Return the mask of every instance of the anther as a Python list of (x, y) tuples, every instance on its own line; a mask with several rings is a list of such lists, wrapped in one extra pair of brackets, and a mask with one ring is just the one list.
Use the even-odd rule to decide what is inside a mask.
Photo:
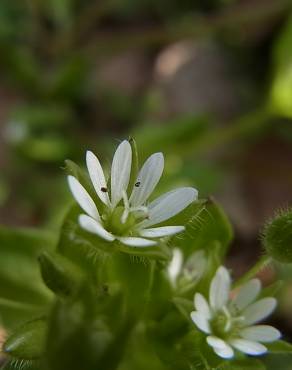
[(139, 181), (135, 183), (135, 187), (139, 187), (141, 183), (140, 181)]
[(101, 191), (105, 193), (108, 191), (106, 187), (101, 187)]

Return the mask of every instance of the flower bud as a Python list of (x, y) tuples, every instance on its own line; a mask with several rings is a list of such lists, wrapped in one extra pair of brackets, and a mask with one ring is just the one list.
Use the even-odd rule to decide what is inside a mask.
[(54, 253), (43, 252), (39, 257), (39, 261), (41, 269), (41, 273), (44, 281), (51, 290), (58, 295), (65, 297), (71, 296), (75, 294), (78, 290), (84, 277), (83, 274), (79, 268), (69, 260), (61, 255)]
[(263, 244), (268, 254), (272, 257), (277, 261), (284, 263), (292, 263), (292, 208), (287, 210), (281, 211), (277, 214), (275, 218), (268, 222), (265, 226), (263, 232)]

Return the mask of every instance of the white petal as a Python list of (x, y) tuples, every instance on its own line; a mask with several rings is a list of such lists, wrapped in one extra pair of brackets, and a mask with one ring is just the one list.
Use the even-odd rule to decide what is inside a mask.
[(95, 234), (108, 241), (114, 241), (115, 237), (110, 233), (106, 230), (104, 229), (102, 225), (92, 218), (86, 215), (80, 215), (79, 218), (79, 223), (81, 227), (87, 231)]
[(211, 318), (211, 313), (209, 305), (207, 301), (203, 295), (199, 293), (196, 293), (194, 297), (194, 304), (197, 311), (201, 313), (209, 319)]
[(267, 348), (263, 345), (257, 342), (247, 340), (243, 339), (232, 339), (234, 340), (230, 340), (229, 342), (233, 347), (242, 352), (251, 355), (260, 355), (265, 353), (266, 351), (267, 353)]
[(148, 198), (153, 191), (161, 177), (163, 171), (164, 165), (164, 158), (162, 153), (155, 153), (147, 159), (139, 173), (135, 183), (140, 185), (138, 186), (134, 186), (130, 199), (131, 206), (138, 206), (143, 204)]
[(106, 189), (107, 191), (107, 185), (104, 174), (103, 170), (98, 159), (91, 151), (87, 151), (86, 155), (86, 159), (87, 167), (91, 181), (94, 187), (96, 192), (101, 200), (101, 201), (107, 205), (109, 205), (109, 199), (108, 192), (105, 192), (100, 189)]
[(95, 219), (98, 220), (100, 219), (98, 211), (94, 202), (88, 193), (85, 189), (76, 178), (72, 176), (68, 176), (68, 183), (71, 191), (75, 199), (82, 209), (89, 215)]
[(211, 332), (211, 331), (208, 319), (207, 317), (199, 312), (195, 311), (194, 311), (190, 313), (191, 317), (191, 318), (195, 325), (202, 331), (208, 334)]
[(132, 157), (132, 152), (131, 147), (128, 141), (124, 140), (118, 147), (114, 155), (112, 163), (111, 172), (111, 197), (112, 205), (116, 206), (123, 196), (123, 192), (127, 190), (128, 185), (130, 176)]
[(272, 342), (280, 338), (281, 337), (281, 333), (275, 328), (271, 326), (267, 325), (257, 325), (249, 327), (248, 327), (240, 331), (240, 336), (241, 336), (245, 339), (251, 340), (252, 341), (267, 342)]
[(142, 238), (136, 237), (118, 237), (117, 239), (122, 243), (128, 246), (139, 247), (146, 247), (155, 245), (158, 244), (154, 241)]
[(177, 278), (181, 270), (183, 262), (183, 255), (180, 249), (176, 248), (173, 249), (173, 254), (172, 259), (168, 267), (168, 275), (172, 283), (175, 284)]
[(228, 271), (225, 267), (221, 266), (220, 266), (217, 271), (213, 279), (212, 280), (210, 288), (210, 295), (209, 299), (210, 303), (212, 309), (217, 310), (223, 308), (223, 307), (227, 302), (229, 298), (230, 289), (231, 281), (230, 276)]
[(152, 202), (148, 205), (149, 215), (148, 213), (149, 219), (145, 220), (140, 224), (142, 228), (148, 227), (166, 220), (174, 216), (180, 212), (197, 199), (197, 190), (193, 188), (188, 187), (173, 190), (163, 195)]
[(262, 320), (271, 314), (275, 308), (277, 304), (277, 302), (275, 298), (269, 297), (268, 298), (264, 298), (250, 305), (242, 312), (242, 316), (244, 316), (244, 324), (247, 325), (251, 325), (258, 322), (258, 321)]
[(190, 255), (187, 260), (184, 266), (183, 272), (185, 276), (188, 280), (192, 280), (194, 281), (200, 279), (206, 270), (207, 262), (206, 254), (204, 250), (198, 250)]
[(259, 279), (252, 279), (245, 284), (241, 287), (240, 287), (237, 295), (232, 301), (234, 305), (238, 310), (242, 310), (254, 301), (258, 295), (261, 289), (261, 283)]
[(217, 337), (212, 336), (208, 336), (206, 339), (208, 344), (212, 347), (217, 355), (223, 358), (231, 358), (234, 356), (234, 352), (232, 348), (223, 340)]
[(185, 230), (185, 227), (183, 226), (164, 226), (166, 227), (161, 227), (145, 229), (142, 229), (139, 233), (141, 236), (146, 237), (152, 238), (169, 236), (172, 235), (176, 234)]

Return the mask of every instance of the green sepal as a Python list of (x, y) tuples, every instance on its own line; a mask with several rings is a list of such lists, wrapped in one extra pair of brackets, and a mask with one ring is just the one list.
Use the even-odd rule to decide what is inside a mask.
[(47, 334), (47, 322), (43, 319), (37, 319), (26, 323), (14, 331), (8, 338), (5, 342), (3, 347), (3, 351), (7, 354), (13, 357), (18, 359), (31, 360), (40, 358), (44, 352), (44, 348)]
[(70, 208), (70, 209), (66, 216), (62, 226), (59, 241), (56, 249), (62, 254), (74, 261), (80, 266), (84, 266), (84, 268), (88, 270), (88, 265), (96, 265), (96, 261), (102, 256), (112, 256), (113, 254), (122, 252), (131, 256), (149, 260), (169, 261), (171, 257), (171, 250), (164, 244), (160, 243), (155, 246), (146, 248), (132, 247), (127, 246), (119, 242), (118, 240), (111, 242), (102, 239), (98, 236), (83, 230), (78, 223), (78, 217), (81, 212), (79, 206), (75, 205)]
[[(65, 160), (65, 165), (64, 169), (67, 175), (75, 177), (83, 186), (87, 191), (94, 201), (98, 206), (98, 207), (103, 206), (103, 204), (97, 195), (94, 189), (89, 177), (85, 171), (79, 166), (74, 162), (71, 160)], [(80, 213), (82, 212), (80, 208)], [(68, 190), (69, 192), (69, 188), (68, 186)]]
[(8, 361), (1, 367), (1, 370), (44, 370), (44, 369), (41, 365), (40, 361), (38, 360), (20, 360), (12, 359)]
[(53, 252), (43, 252), (38, 258), (40, 265), (41, 273), (44, 281), (48, 288), (50, 289), (59, 296), (68, 297), (75, 295), (78, 291), (85, 277), (80, 268), (75, 264), (63, 256), (57, 253)]
[[(174, 238), (175, 245), (181, 248), (186, 255), (190, 255), (196, 250), (201, 249), (210, 250), (215, 242), (220, 243), (220, 254), (222, 258), (227, 252), (233, 237), (233, 231), (229, 220), (222, 208), (212, 197), (208, 199), (199, 201), (187, 208), (186, 212), (182, 212), (182, 215), (174, 219), (174, 223), (185, 225), (186, 229), (184, 233)], [(184, 220), (180, 219), (180, 217), (184, 217)]]
[(170, 261), (172, 254), (171, 255), (171, 250), (165, 244), (161, 243), (158, 244), (152, 247), (143, 248), (135, 247), (129, 247), (123, 244), (118, 242), (117, 244), (116, 242), (116, 248), (121, 252), (134, 256), (141, 257), (141, 258), (157, 260), (164, 261)]

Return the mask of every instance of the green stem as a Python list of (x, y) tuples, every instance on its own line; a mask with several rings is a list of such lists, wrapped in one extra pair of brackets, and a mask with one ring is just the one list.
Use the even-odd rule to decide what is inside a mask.
[(155, 273), (157, 265), (156, 261), (152, 261), (154, 260), (150, 261), (150, 265), (149, 282), (147, 290), (145, 294), (145, 298), (146, 302), (145, 306), (146, 308), (149, 302), (150, 302), (151, 296), (152, 291), (154, 282)]
[(252, 268), (239, 279), (236, 282), (233, 287), (235, 288), (242, 285), (243, 284), (250, 280), (255, 276), (261, 271), (265, 268), (272, 262), (272, 258), (270, 256), (266, 255), (263, 255)]

